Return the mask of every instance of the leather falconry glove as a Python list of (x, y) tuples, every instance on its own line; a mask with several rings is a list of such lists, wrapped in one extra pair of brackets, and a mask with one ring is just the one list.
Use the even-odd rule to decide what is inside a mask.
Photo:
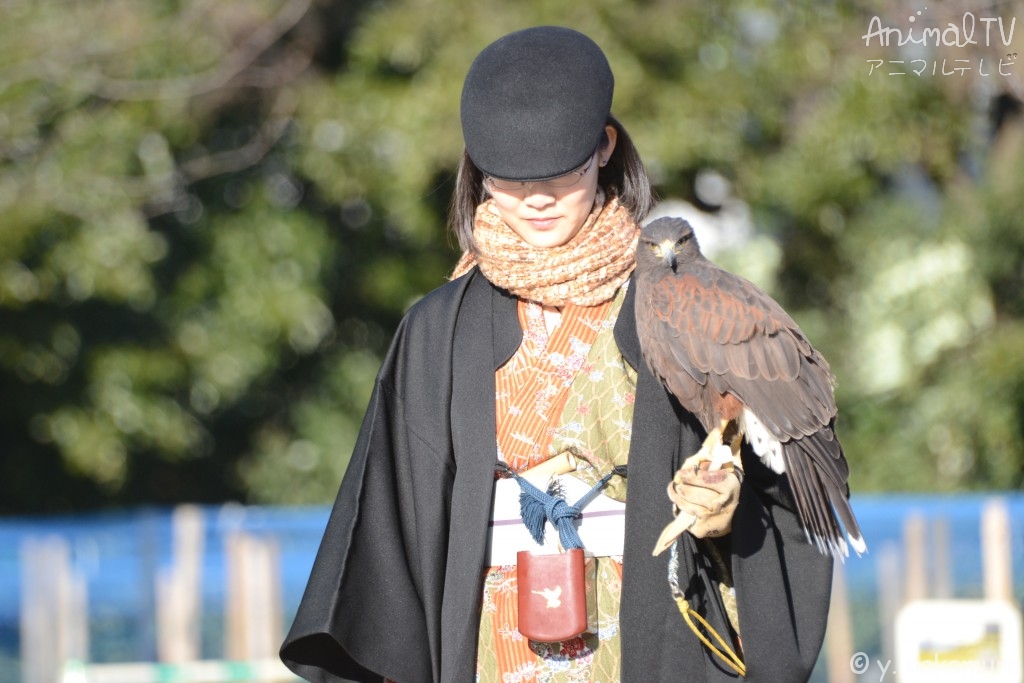
[(678, 510), (680, 515), (687, 515), (696, 518), (687, 531), (697, 538), (719, 537), (731, 532), (732, 520), (739, 498), (742, 474), (742, 470), (734, 469), (731, 463), (721, 469), (709, 471), (710, 463), (706, 460), (700, 462), (697, 468), (686, 466), (678, 470), (668, 486), (668, 495)]

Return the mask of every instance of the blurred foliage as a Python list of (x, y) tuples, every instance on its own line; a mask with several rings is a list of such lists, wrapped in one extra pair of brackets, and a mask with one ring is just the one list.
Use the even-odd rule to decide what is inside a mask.
[[(0, 510), (25, 513), (151, 502), (222, 501), (321, 503), (332, 499), (354, 441), (376, 371), (402, 311), (445, 278), (457, 255), (443, 222), (461, 146), (457, 104), (465, 69), (482, 46), (513, 29), (546, 23), (574, 26), (603, 45), (617, 75), (614, 110), (633, 136), (662, 195), (724, 225), (736, 206), (750, 230), (715, 250), (715, 258), (752, 278), (782, 300), (830, 360), (839, 379), (840, 426), (857, 490), (941, 490), (1019, 488), (1024, 482), (1024, 123), (1017, 65), (995, 66), (1021, 39), (955, 48), (864, 44), (870, 18), (906, 31), (910, 10), (892, 2), (705, 3), (658, 0), (573, 2), (246, 0), (36, 2), (5, 0), (0, 15)], [(976, 70), (962, 75), (889, 76), (868, 60), (969, 59)], [(941, 27), (967, 10), (929, 9), (923, 19)], [(997, 5), (1008, 24), (1019, 4)], [(708, 177), (725, 193), (702, 191)]]

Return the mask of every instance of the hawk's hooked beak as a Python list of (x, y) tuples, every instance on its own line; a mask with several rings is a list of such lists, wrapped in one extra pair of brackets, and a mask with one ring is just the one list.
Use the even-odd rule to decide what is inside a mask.
[(676, 271), (677, 261), (675, 249), (675, 243), (667, 240), (662, 242), (658, 246), (658, 253), (661, 257), (666, 265), (674, 272)]

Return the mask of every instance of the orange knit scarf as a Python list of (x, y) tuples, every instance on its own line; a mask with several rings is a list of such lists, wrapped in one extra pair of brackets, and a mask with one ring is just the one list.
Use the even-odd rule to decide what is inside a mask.
[(491, 283), (521, 298), (560, 308), (568, 303), (584, 306), (597, 305), (612, 298), (634, 269), (639, 227), (615, 196), (608, 202), (599, 188), (594, 208), (579, 232), (565, 245), (548, 248), (539, 248), (529, 245), (502, 220), (492, 199), (480, 204), (476, 212), (473, 234), (478, 253), (464, 252), (451, 277), (460, 277), (476, 264)]

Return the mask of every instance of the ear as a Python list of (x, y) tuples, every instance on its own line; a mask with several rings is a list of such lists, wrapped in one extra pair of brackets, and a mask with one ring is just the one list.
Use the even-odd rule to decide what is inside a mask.
[(604, 167), (608, 162), (615, 148), (617, 141), (617, 129), (612, 125), (609, 124), (605, 126), (605, 134), (608, 142), (600, 151), (599, 167)]

